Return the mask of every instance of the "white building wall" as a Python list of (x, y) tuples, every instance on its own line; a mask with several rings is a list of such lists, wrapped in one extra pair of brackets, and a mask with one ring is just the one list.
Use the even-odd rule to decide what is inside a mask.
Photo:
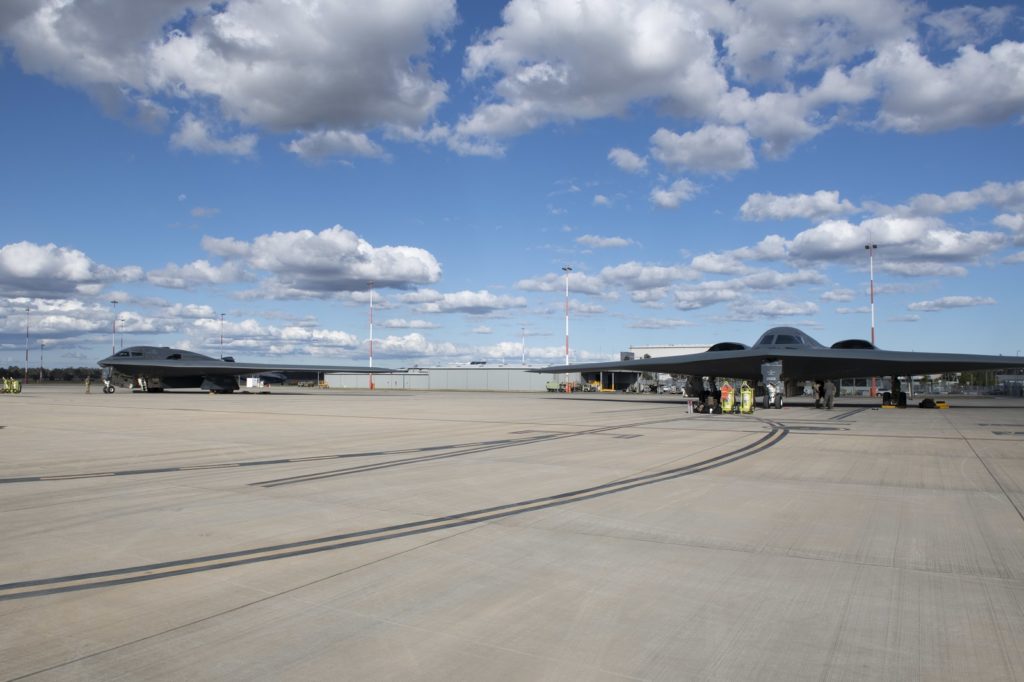
[[(442, 368), (420, 368), (404, 373), (374, 375), (375, 389), (406, 390), (456, 390), (479, 391), (546, 391), (546, 382), (552, 379), (551, 375), (531, 373), (524, 367), (448, 367)], [(358, 389), (369, 389), (368, 375), (336, 374), (326, 374), (325, 380), (329, 388)]]

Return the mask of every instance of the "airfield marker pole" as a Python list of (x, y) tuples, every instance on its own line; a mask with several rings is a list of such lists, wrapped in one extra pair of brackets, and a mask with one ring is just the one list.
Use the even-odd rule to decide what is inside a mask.
[(40, 384), (43, 380), (43, 372), (44, 374), (43, 365), (43, 355), (45, 344), (44, 340), (40, 340), (40, 356), (39, 379)]
[[(873, 258), (874, 252), (877, 248), (877, 244), (869, 243), (864, 248), (869, 252), (869, 262), (870, 302), (871, 324), (871, 343), (875, 346), (875, 314), (874, 297), (873, 274)], [(877, 397), (876, 378), (872, 376), (871, 380), (870, 397)]]
[[(566, 265), (562, 269), (565, 273), (565, 365), (569, 366), (569, 276), (572, 270), (571, 266)], [(569, 380), (569, 372), (566, 370), (565, 379), (565, 392), (570, 394), (571, 390)]]
[(223, 359), (223, 343), (224, 339), (223, 334), (223, 330), (225, 313), (221, 312), (220, 314), (220, 359)]

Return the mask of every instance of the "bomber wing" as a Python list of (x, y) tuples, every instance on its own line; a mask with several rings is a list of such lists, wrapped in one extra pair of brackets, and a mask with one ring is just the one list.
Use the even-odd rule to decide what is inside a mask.
[(694, 354), (614, 362), (579, 364), (546, 367), (535, 371), (554, 374), (573, 372), (607, 371), (656, 372), (702, 376), (731, 377), (756, 380), (761, 378), (761, 365), (766, 362), (783, 361), (782, 378), (795, 380), (832, 379), (856, 377), (929, 374), (957, 371), (988, 370), (1024, 367), (1024, 358), (1013, 356), (931, 353), (880, 350), (876, 348), (855, 349), (755, 347), (741, 350), (711, 350)]

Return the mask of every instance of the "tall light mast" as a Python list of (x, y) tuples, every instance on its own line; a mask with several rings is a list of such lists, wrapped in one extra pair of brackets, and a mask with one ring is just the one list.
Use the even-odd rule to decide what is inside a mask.
[(116, 309), (118, 302), (117, 300), (111, 300), (110, 302), (112, 306), (112, 355), (116, 354), (116, 326), (117, 318)]
[[(565, 273), (565, 365), (569, 366), (569, 276), (572, 271), (572, 267), (567, 265), (561, 268)], [(565, 379), (565, 388), (567, 393), (570, 392), (569, 374), (566, 370)]]
[(373, 372), (372, 374), (373, 364), (373, 313), (374, 283), (372, 280), (368, 282), (369, 290), (369, 366), (370, 370), (369, 377), (369, 386), (370, 390), (374, 390)]
[(28, 380), (29, 350), (29, 336), (30, 314), (30, 307), (26, 305), (26, 324), (25, 347), (25, 360), (24, 369), (23, 384), (27, 384)]
[[(871, 330), (871, 342), (874, 346), (876, 341), (875, 334), (875, 311), (874, 296), (873, 273), (873, 259), (874, 253), (877, 248), (877, 244), (873, 243), (868, 243), (864, 248), (868, 251), (869, 257), (869, 280), (870, 302)], [(876, 379), (873, 375), (871, 379), (870, 397), (877, 397), (877, 390)]]

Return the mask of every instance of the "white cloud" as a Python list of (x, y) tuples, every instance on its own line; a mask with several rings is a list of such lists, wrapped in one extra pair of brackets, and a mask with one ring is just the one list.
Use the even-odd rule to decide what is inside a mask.
[(309, 230), (263, 234), (248, 242), (231, 238), (203, 238), (203, 248), (231, 262), (236, 260), (249, 269), (272, 273), (272, 279), (262, 283), (262, 292), (269, 296), (285, 298), (323, 295), (336, 292), (365, 290), (372, 279), (379, 288), (406, 288), (416, 284), (432, 283), (440, 280), (441, 268), (434, 256), (424, 249), (408, 246), (374, 246), (351, 231), (336, 225), (316, 233)]
[(103, 285), (114, 282), (138, 281), (142, 276), (142, 270), (135, 266), (114, 268), (96, 263), (81, 251), (52, 244), (41, 245), (25, 241), (0, 246), (0, 293), (9, 296), (61, 297), (73, 293), (92, 295), (99, 293)]
[(793, 303), (776, 298), (768, 301), (752, 300), (746, 300), (742, 302), (736, 302), (730, 305), (733, 314), (739, 319), (750, 319), (813, 315), (818, 312), (818, 306), (812, 302)]
[(883, 216), (866, 220), (856, 225), (842, 220), (825, 221), (816, 227), (799, 233), (790, 243), (789, 255), (799, 261), (847, 261), (866, 260), (864, 246), (870, 242), (879, 244), (875, 259), (881, 268), (887, 263), (910, 259), (925, 261), (973, 260), (1002, 248), (1006, 242), (1005, 234), (983, 231), (964, 232), (953, 229), (937, 218)]
[(415, 307), (417, 311), (427, 313), (464, 313), (472, 315), (483, 315), (505, 310), (525, 307), (527, 303), (524, 297), (501, 296), (492, 294), (486, 290), (476, 291), (465, 290), (458, 292), (441, 294), (440, 299), (424, 302)]
[(435, 329), (441, 326), (429, 321), (413, 319), (414, 320), (408, 320), (400, 318), (386, 319), (379, 325), (385, 328), (406, 329)]
[(658, 187), (652, 190), (650, 195), (651, 201), (660, 207), (669, 209), (676, 208), (682, 203), (692, 199), (699, 193), (700, 188), (689, 180), (684, 178), (676, 181), (667, 188)]
[(706, 125), (698, 130), (680, 135), (661, 127), (651, 138), (653, 157), (662, 163), (673, 168), (682, 168), (705, 173), (723, 173), (752, 168), (755, 164), (753, 152), (750, 146), (750, 136), (744, 128), (733, 126)]
[(948, 263), (924, 261), (920, 262), (882, 262), (877, 265), (878, 269), (887, 273), (910, 277), (964, 277), (969, 273), (965, 267)]
[(687, 326), (692, 326), (694, 323), (685, 320), (665, 318), (648, 318), (646, 319), (636, 320), (627, 324), (627, 328), (646, 329), (672, 329)]
[(146, 279), (151, 283), (157, 286), (178, 289), (185, 289), (197, 286), (228, 283), (242, 281), (249, 279), (241, 263), (231, 262), (220, 265), (213, 265), (209, 261), (200, 259), (185, 265), (168, 264), (163, 268), (146, 273)]
[(996, 36), (1013, 15), (1014, 9), (1010, 6), (982, 8), (969, 5), (940, 11), (924, 17), (921, 22), (929, 28), (929, 37), (949, 47), (966, 44), (977, 45), (986, 42)]
[(182, 118), (178, 129), (170, 138), (171, 147), (187, 149), (196, 153), (219, 154), (239, 156), (253, 156), (258, 139), (255, 134), (243, 134), (227, 139), (220, 139), (214, 136), (207, 123), (197, 118), (192, 113), (186, 113)]
[(206, 0), (166, 0), (162, 2), (111, 0), (104, 2), (39, 2), (0, 28), (24, 70), (84, 89), (110, 109), (127, 105), (136, 110), (139, 118), (152, 119), (166, 109), (187, 108), (175, 144), (206, 153), (251, 154), (256, 139), (246, 134), (229, 140), (216, 140), (194, 114), (202, 110), (207, 119), (212, 101), (223, 120), (274, 131), (346, 131), (354, 134), (389, 125), (415, 128), (428, 122), (447, 97), (447, 85), (432, 78), (423, 58), (433, 50), (432, 39), (445, 36), (457, 20), (454, 0), (382, 0), (372, 3), (326, 3), (303, 0), (282, 4), (271, 0), (234, 0), (229, 3), (213, 3)]
[(642, 157), (638, 155), (630, 150), (623, 148), (613, 148), (608, 155), (608, 159), (614, 163), (619, 169), (632, 173), (646, 173), (647, 165), (646, 157)]
[(310, 133), (292, 141), (287, 145), (286, 150), (304, 158), (315, 160), (338, 156), (359, 156), (373, 158), (381, 158), (386, 156), (385, 151), (365, 134), (342, 130), (328, 130)]
[(834, 309), (837, 314), (865, 314), (870, 313), (870, 306), (848, 307), (841, 306)]
[(968, 296), (946, 296), (938, 299), (915, 302), (907, 305), (908, 309), (914, 311), (932, 312), (955, 308), (970, 307), (974, 307), (984, 305), (992, 305), (996, 303), (995, 299), (990, 297)]
[[(565, 284), (565, 274), (550, 273), (540, 277), (523, 279), (516, 282), (516, 288), (526, 291), (552, 292), (564, 290)], [(606, 281), (599, 277), (591, 276), (579, 271), (571, 272), (569, 287), (571, 292), (592, 295), (604, 295), (607, 291)]]
[(852, 213), (857, 210), (850, 201), (845, 199), (840, 200), (838, 191), (820, 190), (811, 195), (801, 194), (783, 196), (767, 193), (756, 193), (749, 196), (740, 209), (741, 215), (745, 220), (785, 220), (795, 218), (818, 220), (833, 216)]
[(970, 211), (984, 205), (991, 205), (1003, 210), (1024, 210), (1024, 180), (1013, 183), (988, 182), (972, 190), (956, 191), (943, 195), (927, 193), (914, 196), (905, 204), (894, 207), (876, 206), (876, 212), (883, 214), (889, 213), (905, 216), (933, 216)]
[(593, 201), (594, 205), (605, 206), (611, 206), (611, 201), (607, 196), (600, 194), (594, 195)]
[(845, 302), (853, 300), (856, 296), (856, 292), (849, 289), (835, 289), (823, 293), (821, 296), (822, 300), (837, 302)]
[(607, 266), (601, 270), (599, 276), (601, 281), (605, 283), (605, 287), (620, 286), (632, 291), (659, 288), (672, 285), (682, 281), (695, 279), (698, 275), (694, 270), (684, 266), (664, 266), (631, 261), (614, 266)]
[(690, 265), (694, 269), (702, 272), (720, 274), (730, 274), (735, 275), (748, 273), (752, 269), (744, 263), (733, 252), (725, 253), (710, 252), (705, 254), (699, 255), (693, 258)]
[(918, 46), (910, 42), (894, 44), (885, 48), (871, 61), (853, 70), (853, 77), (866, 79), (876, 84), (882, 93), (881, 109), (877, 121), (882, 128), (914, 133), (925, 133), (965, 126), (989, 125), (1005, 121), (1024, 113), (1024, 43), (1004, 41), (983, 52), (970, 45), (961, 47), (958, 56), (949, 63), (937, 66), (922, 55)]
[(812, 0), (795, 0), (788, 2), (759, 2), (755, 0), (741, 0), (731, 5), (723, 17), (724, 41), (727, 61), (741, 79), (749, 82), (766, 81), (780, 81), (796, 73), (806, 73), (868, 53), (879, 45), (912, 36), (913, 22), (920, 10), (915, 4), (885, 0), (838, 0), (825, 3)]
[(493, 333), (493, 329), (485, 325), (482, 325), (472, 328), (471, 332), (475, 334), (487, 335)]
[(621, 237), (605, 237), (587, 234), (577, 238), (576, 242), (582, 245), (594, 248), (616, 248), (625, 247), (634, 244), (633, 240)]
[(740, 297), (739, 292), (723, 283), (713, 281), (711, 282), (703, 282), (696, 286), (678, 289), (673, 292), (675, 300), (675, 307), (682, 310), (691, 310), (705, 307), (722, 302), (732, 301)]
[(204, 217), (211, 217), (219, 214), (220, 210), (217, 208), (196, 206), (196, 207), (192, 208), (190, 212), (193, 217), (203, 218)]

